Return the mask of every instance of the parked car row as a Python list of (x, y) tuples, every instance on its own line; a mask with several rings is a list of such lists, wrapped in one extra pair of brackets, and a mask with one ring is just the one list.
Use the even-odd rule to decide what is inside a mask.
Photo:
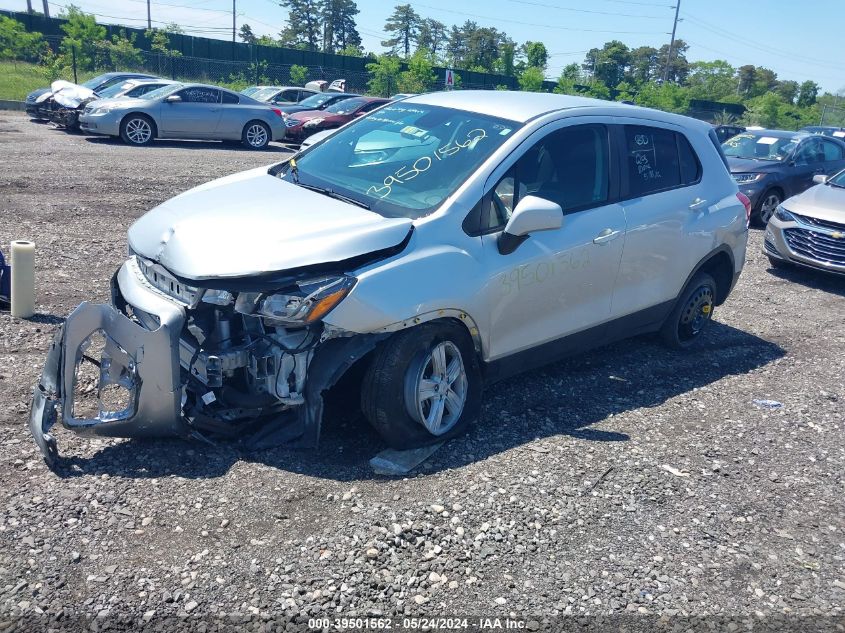
[(797, 265), (845, 275), (845, 145), (838, 129), (815, 126), (802, 129), (798, 132), (764, 129), (748, 129), (721, 144), (732, 175), (741, 190), (751, 201), (754, 219), (765, 227), (763, 251), (775, 268)]
[(217, 86), (195, 83), (184, 83), (136, 73), (106, 73), (80, 85), (56, 80), (49, 89), (36, 90), (28, 96), (26, 110), (35, 120), (48, 120), (70, 131), (80, 129), (83, 133), (119, 137), (131, 145), (145, 145), (158, 138), (240, 141), (250, 149), (263, 149), (272, 141), (299, 143), (314, 132), (336, 128), (389, 101), (341, 91), (346, 82), (338, 79), (324, 92), (319, 91), (327, 82), (314, 82), (314, 87), (272, 86), (253, 86), (239, 93)]
[(721, 144), (727, 158), (730, 170), (741, 191), (751, 199), (754, 219), (764, 225), (769, 221), (777, 208), (785, 199), (802, 192), (813, 185), (813, 178), (817, 175), (831, 176), (845, 168), (845, 142), (837, 138), (801, 131), (797, 132), (780, 130), (758, 129), (748, 129)]

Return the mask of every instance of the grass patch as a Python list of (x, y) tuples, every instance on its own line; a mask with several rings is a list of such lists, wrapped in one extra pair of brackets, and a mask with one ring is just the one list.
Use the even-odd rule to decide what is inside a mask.
[[(51, 83), (46, 74), (43, 67), (30, 63), (18, 61), (2, 61), (0, 65), (0, 100), (8, 100), (23, 101), (28, 93), (39, 88), (49, 87)], [(68, 69), (58, 78), (73, 82), (72, 70)], [(79, 82), (84, 81), (92, 76), (92, 73), (84, 73), (79, 76)]]
[(28, 93), (36, 89), (48, 86), (49, 82), (39, 66), (23, 62), (0, 62), (0, 99), (7, 100), (23, 101)]

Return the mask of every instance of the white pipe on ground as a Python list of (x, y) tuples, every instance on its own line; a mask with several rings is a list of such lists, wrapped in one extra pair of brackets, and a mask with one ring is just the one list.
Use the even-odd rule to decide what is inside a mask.
[(11, 316), (21, 318), (33, 317), (35, 310), (34, 270), (35, 252), (34, 241), (16, 240), (11, 243)]

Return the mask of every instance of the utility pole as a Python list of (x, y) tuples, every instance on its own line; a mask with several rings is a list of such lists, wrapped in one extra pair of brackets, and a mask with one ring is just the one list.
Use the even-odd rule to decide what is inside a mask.
[(667, 57), (666, 65), (664, 71), (663, 82), (665, 83), (668, 79), (669, 71), (674, 45), (676, 30), (678, 21), (679, 11), (681, 0), (676, 0), (675, 13), (673, 27)]
[(236, 41), (236, 0), (232, 0), (233, 4), (232, 19), (232, 39), (233, 45)]
[(49, 19), (50, 17), (49, 8), (49, 4), (48, 0), (43, 0), (43, 13), (45, 17)]
[(147, 0), (147, 12), (148, 30), (152, 30), (151, 19), (151, 0)]
[(31, 0), (27, 0), (27, 13), (31, 15), (33, 12), (32, 4)]

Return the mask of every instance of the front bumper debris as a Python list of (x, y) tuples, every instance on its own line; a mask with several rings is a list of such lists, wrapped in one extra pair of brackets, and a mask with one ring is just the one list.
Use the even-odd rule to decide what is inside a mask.
[[(53, 340), (41, 378), (35, 388), (30, 418), (30, 428), (46, 461), (51, 464), (57, 456), (56, 443), (49, 430), (58, 418), (65, 427), (82, 435), (117, 437), (150, 437), (187, 435), (187, 428), (181, 418), (181, 388), (178, 358), (172, 351), (178, 349), (178, 339), (184, 317), (176, 313), (164, 318), (159, 329), (151, 332), (136, 324), (112, 306), (83, 303), (70, 315)], [(75, 411), (74, 395), (77, 390), (77, 371), (91, 336), (100, 332), (105, 342), (99, 359), (100, 375), (96, 390), (97, 414), (83, 416)], [(119, 410), (110, 406), (107, 393), (110, 386), (125, 391)]]
[[(57, 420), (66, 428), (84, 436), (123, 437), (194, 437), (236, 440), (249, 451), (282, 445), (313, 448), (319, 441), (324, 392), (331, 388), (347, 369), (373, 349), (387, 334), (359, 335), (328, 339), (316, 348), (308, 368), (303, 404), (282, 410), (268, 409), (265, 415), (252, 406), (240, 418), (229, 409), (224, 416), (213, 414), (198, 397), (210, 389), (186, 369), (184, 331), (187, 317), (186, 308), (142, 281), (133, 259), (124, 264), (112, 280), (112, 305), (83, 303), (72, 312), (53, 338), (40, 380), (34, 390), (29, 422), (30, 430), (47, 464), (53, 468), (58, 462), (57, 443), (51, 431)], [(83, 362), (99, 365), (98, 376), (88, 385), (80, 381), (80, 367)], [(197, 368), (197, 354), (187, 368)]]

